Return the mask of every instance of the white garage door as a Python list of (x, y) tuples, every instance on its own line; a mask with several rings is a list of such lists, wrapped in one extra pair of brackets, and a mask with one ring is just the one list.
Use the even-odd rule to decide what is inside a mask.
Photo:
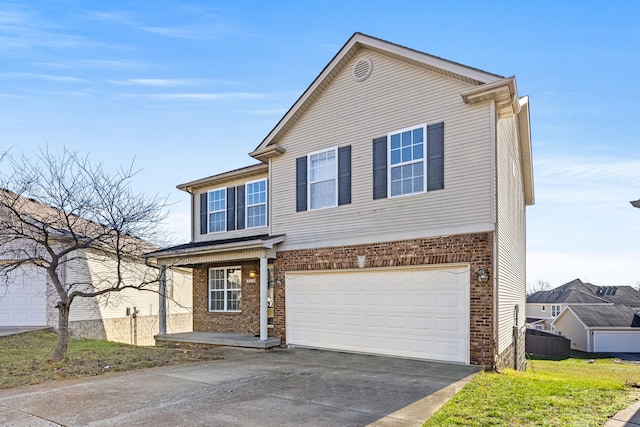
[(428, 359), (469, 363), (469, 277), (468, 268), (441, 269), (412, 269), (408, 268), (368, 271), (351, 271), (314, 273), (292, 272), (286, 274), (286, 334), (287, 344), (292, 345)]
[(0, 276), (0, 326), (46, 326), (46, 293), (44, 272), (40, 269), (24, 267), (10, 273), (8, 278), (4, 276)]
[(594, 352), (640, 352), (640, 332), (628, 331), (595, 331), (593, 336), (594, 342)]

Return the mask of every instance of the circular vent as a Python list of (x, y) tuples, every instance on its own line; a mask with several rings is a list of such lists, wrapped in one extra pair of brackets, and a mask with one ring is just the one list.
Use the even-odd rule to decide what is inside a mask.
[(352, 72), (353, 72), (353, 76), (356, 81), (362, 81), (369, 77), (372, 71), (372, 63), (370, 59), (360, 59), (354, 66)]

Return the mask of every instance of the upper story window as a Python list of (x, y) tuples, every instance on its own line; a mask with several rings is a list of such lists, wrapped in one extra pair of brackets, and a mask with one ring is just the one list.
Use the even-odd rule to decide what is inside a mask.
[(309, 205), (311, 210), (337, 206), (337, 149), (334, 148), (326, 151), (310, 154), (308, 157), (309, 178), (308, 182), (309, 188)]
[(315, 152), (296, 159), (296, 208), (297, 212), (351, 204), (351, 145)]
[(391, 132), (386, 135), (373, 140), (373, 200), (413, 194), (417, 194), (435, 190), (444, 189), (444, 122), (427, 125), (419, 125)]
[(267, 226), (267, 182), (264, 178), (263, 180), (246, 183), (246, 207), (247, 211), (246, 224), (247, 228)]
[(389, 170), (390, 196), (392, 197), (409, 194), (424, 192), (425, 186), (425, 137), (426, 125), (422, 125), (418, 127), (388, 133), (389, 165), (388, 172)]
[(552, 316), (555, 317), (559, 315), (561, 310), (561, 306), (559, 305), (552, 305), (551, 308)]
[(208, 196), (209, 201), (208, 212), (208, 216), (209, 232), (212, 233), (226, 231), (226, 188), (218, 189), (217, 190), (209, 191)]

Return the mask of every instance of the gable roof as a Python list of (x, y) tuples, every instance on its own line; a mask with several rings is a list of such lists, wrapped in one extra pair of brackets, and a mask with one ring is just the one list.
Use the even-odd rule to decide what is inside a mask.
[[(572, 306), (567, 308), (587, 327), (640, 327), (640, 319), (635, 310), (628, 306), (624, 305), (595, 305), (591, 306)], [(558, 320), (556, 319), (554, 323)]]
[(529, 107), (528, 97), (519, 98), (514, 76), (506, 78), (502, 76), (464, 65), (364, 34), (356, 32), (344, 45), (290, 108), (259, 145), (249, 155), (263, 162), (267, 162), (269, 158), (281, 155), (285, 150), (277, 144), (306, 112), (357, 54), (361, 49), (367, 49), (405, 63), (470, 84), (470, 89), (460, 94), (464, 102), (471, 105), (494, 100), (499, 117), (517, 115), (517, 119), (526, 205), (534, 205), (533, 175), (530, 134)]
[(629, 286), (597, 286), (589, 283), (585, 283), (578, 279), (574, 280), (551, 290), (545, 291), (539, 291), (527, 297), (527, 303), (550, 304), (623, 304), (632, 307), (636, 307), (640, 308), (640, 292)]
[(324, 91), (359, 51), (365, 48), (390, 57), (428, 70), (437, 73), (466, 82), (473, 86), (477, 86), (502, 80), (501, 76), (470, 67), (377, 38), (356, 32), (345, 44), (325, 67), (265, 138), (250, 155), (259, 160), (265, 160), (271, 155), (269, 146), (279, 141)]

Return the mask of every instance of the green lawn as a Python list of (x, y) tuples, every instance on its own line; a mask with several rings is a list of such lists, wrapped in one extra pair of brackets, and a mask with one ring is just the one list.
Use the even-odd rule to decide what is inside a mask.
[(71, 339), (66, 361), (54, 361), (50, 359), (53, 354), (57, 336), (54, 332), (33, 332), (23, 334), (0, 337), (0, 389), (8, 388), (59, 379), (98, 375), (103, 373), (129, 370), (201, 360), (212, 360), (217, 358), (210, 350), (204, 349), (190, 350), (155, 347), (139, 347), (106, 341), (82, 339)]
[(640, 381), (640, 363), (622, 363), (613, 359), (597, 359), (591, 364), (588, 359), (571, 358), (563, 361), (539, 360), (528, 360), (526, 373), (508, 370), (502, 373), (482, 372), (459, 393), (423, 424), (423, 427), (437, 426), (602, 426), (612, 416), (638, 398), (637, 390), (629, 385)]

